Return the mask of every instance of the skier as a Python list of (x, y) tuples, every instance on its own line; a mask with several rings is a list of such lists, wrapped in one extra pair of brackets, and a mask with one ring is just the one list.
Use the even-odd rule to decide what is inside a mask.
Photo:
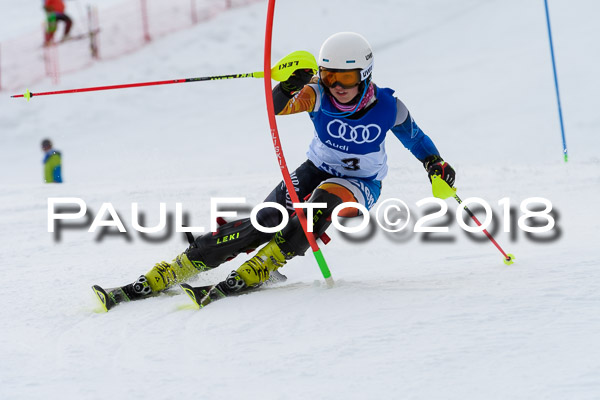
[(47, 19), (47, 25), (44, 45), (47, 46), (52, 42), (54, 35), (57, 29), (58, 21), (63, 21), (65, 25), (63, 36), (61, 40), (64, 41), (68, 39), (72, 24), (72, 19), (64, 13), (65, 5), (62, 0), (44, 0), (43, 7), (46, 13)]
[[(313, 77), (313, 70), (296, 70), (288, 80), (277, 85), (273, 90), (275, 112), (279, 115), (307, 112), (315, 126), (315, 133), (307, 153), (308, 159), (292, 173), (295, 189), (299, 198), (316, 203), (326, 203), (328, 207), (315, 210), (313, 229), (315, 237), (320, 237), (331, 223), (330, 216), (335, 207), (344, 202), (358, 202), (370, 210), (380, 197), (383, 179), (388, 171), (384, 139), (390, 130), (416, 158), (422, 162), (429, 176), (439, 175), (452, 187), (455, 180), (455, 171), (440, 155), (432, 140), (418, 127), (404, 104), (395, 96), (392, 89), (379, 87), (372, 82), (373, 58), (371, 47), (365, 38), (357, 33), (341, 32), (331, 36), (322, 45), (318, 59), (318, 75)], [(250, 291), (264, 283), (292, 258), (305, 253), (309, 245), (297, 216), (292, 216), (289, 222), (282, 230), (274, 234), (261, 232), (252, 225), (249, 218), (222, 224), (215, 233), (208, 233), (190, 241), (190, 246), (170, 263), (163, 261), (133, 283), (120, 288), (105, 290), (98, 286), (93, 287), (107, 310), (120, 302), (144, 298), (178, 284), (199, 273), (216, 267), (243, 252), (250, 252), (266, 243), (254, 256), (228, 275), (224, 281), (212, 286), (197, 288), (182, 284), (184, 291), (202, 307), (217, 299)], [(294, 211), (285, 186), (281, 181), (264, 201), (280, 203), (292, 215)], [(282, 217), (278, 210), (264, 207), (257, 215), (257, 220), (262, 226), (273, 227), (280, 224)], [(359, 215), (355, 208), (345, 208), (354, 212), (339, 215), (349, 217)]]
[(42, 150), (44, 153), (44, 157), (43, 161), (44, 167), (44, 179), (45, 183), (62, 183), (62, 164), (61, 153), (53, 148), (52, 142), (48, 139), (44, 139), (41, 144)]

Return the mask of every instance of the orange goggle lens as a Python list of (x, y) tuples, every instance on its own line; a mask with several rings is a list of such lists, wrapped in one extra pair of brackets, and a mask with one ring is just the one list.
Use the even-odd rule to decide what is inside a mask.
[(357, 69), (353, 70), (332, 70), (321, 68), (319, 72), (320, 78), (323, 84), (330, 88), (337, 84), (341, 85), (343, 88), (348, 89), (352, 88), (358, 85), (361, 81), (360, 70)]

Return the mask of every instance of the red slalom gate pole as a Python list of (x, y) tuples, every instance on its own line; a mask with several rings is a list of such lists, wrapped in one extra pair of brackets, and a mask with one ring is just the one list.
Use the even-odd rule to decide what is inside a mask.
[[(282, 149), (282, 146), (278, 132), (274, 109), (271, 79), (271, 52), (273, 21), (274, 17), (275, 0), (269, 0), (267, 15), (265, 39), (264, 62), (264, 79), (267, 110), (273, 143), (275, 151), (287, 190), (293, 203), (300, 203), (291, 178)], [(319, 267), (328, 286), (332, 287), (334, 282), (327, 264), (313, 234), (308, 231), (307, 219), (302, 208), (298, 207), (296, 213), (300, 222), (305, 235), (309, 243)]]

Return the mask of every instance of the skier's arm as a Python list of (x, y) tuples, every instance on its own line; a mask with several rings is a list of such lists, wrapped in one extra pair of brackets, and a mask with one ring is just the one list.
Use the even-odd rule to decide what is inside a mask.
[(429, 156), (434, 155), (439, 156), (439, 152), (432, 141), (420, 128), (413, 119), (405, 105), (401, 101), (397, 99), (397, 110), (396, 125), (391, 129), (394, 134), (401, 142), (414, 156), (422, 162)]
[(452, 187), (455, 181), (455, 171), (448, 163), (444, 161), (432, 140), (423, 132), (413, 119), (406, 107), (401, 101), (397, 99), (397, 110), (396, 125), (391, 129), (394, 134), (413, 155), (422, 162), (424, 167), (428, 173), (430, 180), (432, 175), (440, 175)]
[(277, 115), (284, 115), (297, 113), (305, 111), (312, 111), (316, 101), (316, 94), (312, 88), (305, 86), (312, 79), (312, 70), (296, 70), (288, 80), (276, 85), (273, 90), (274, 110)]

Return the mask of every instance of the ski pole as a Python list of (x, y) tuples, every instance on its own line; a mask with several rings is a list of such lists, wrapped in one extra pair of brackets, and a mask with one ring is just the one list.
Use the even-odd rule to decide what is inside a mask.
[[(156, 81), (102, 86), (44, 92), (32, 93), (27, 89), (24, 94), (12, 95), (11, 98), (25, 98), (28, 102), (31, 97), (37, 96), (52, 95), (98, 91), (150, 86), (195, 82), (245, 78), (262, 78), (265, 76), (263, 71), (247, 73), (201, 77)], [(314, 57), (311, 53), (304, 51), (295, 51), (282, 58), (270, 71), (271, 78), (280, 81), (286, 81), (296, 69), (312, 69), (316, 71), (317, 67)]]
[[(293, 203), (300, 203), (299, 199), (294, 187), (285, 159), (282, 149), (282, 145), (279, 137), (274, 109), (271, 79), (278, 80), (272, 76), (270, 66), (273, 20), (275, 0), (269, 0), (268, 6), (265, 39), (264, 62), (264, 80), (267, 110), (273, 143), (276, 154), (287, 190)], [(334, 282), (326, 261), (316, 241), (313, 233), (309, 233), (307, 229), (307, 221), (303, 208), (296, 208), (296, 214), (300, 222), (305, 235), (313, 252), (315, 258), (328, 287), (333, 287)], [(313, 64), (316, 68), (316, 62), (311, 54)], [(292, 71), (298, 68), (294, 66)]]
[[(434, 197), (444, 199), (452, 197), (461, 205), (462, 201), (456, 193), (457, 189), (448, 185), (448, 183), (443, 180), (440, 175), (432, 175), (432, 190)], [(486, 229), (482, 229), (484, 233), (502, 254), (504, 258), (504, 264), (509, 265), (514, 263), (515, 256), (509, 253), (507, 254), (500, 246), (490, 233)], [(483, 226), (477, 218), (467, 206), (463, 206), (463, 208), (475, 222), (479, 227)]]

